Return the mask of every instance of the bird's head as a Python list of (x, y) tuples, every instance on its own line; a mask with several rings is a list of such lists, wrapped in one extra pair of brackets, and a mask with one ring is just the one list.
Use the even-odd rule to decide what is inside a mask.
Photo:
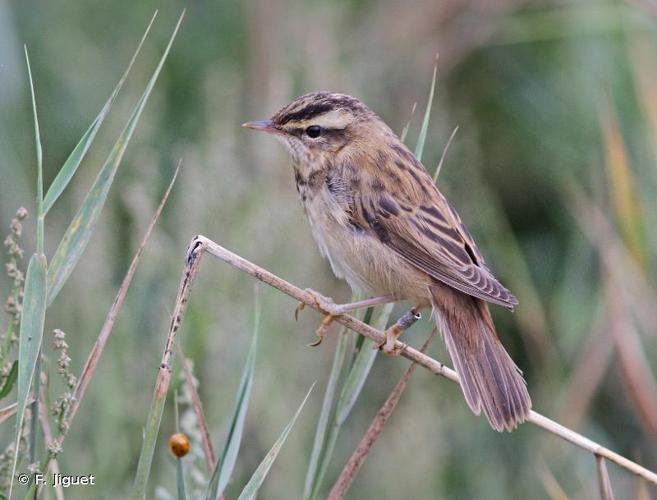
[(356, 98), (344, 94), (327, 92), (315, 92), (298, 97), (279, 111), (270, 119), (243, 123), (244, 127), (271, 133), (285, 145), (292, 157), (294, 162), (298, 164), (320, 162), (330, 158), (348, 146), (352, 148), (362, 147), (378, 132), (390, 133), (388, 127), (364, 104)]

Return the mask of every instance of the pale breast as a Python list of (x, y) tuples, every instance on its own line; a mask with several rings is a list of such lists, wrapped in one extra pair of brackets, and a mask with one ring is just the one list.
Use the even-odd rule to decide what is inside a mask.
[(394, 294), (400, 298), (411, 299), (424, 296), (429, 282), (427, 277), (413, 268), (368, 232), (351, 221), (349, 211), (350, 195), (340, 184), (340, 180), (324, 175), (322, 184), (297, 180), (297, 185), (312, 232), (321, 252), (329, 261), (334, 274), (339, 278), (345, 279), (353, 290), (372, 295)]

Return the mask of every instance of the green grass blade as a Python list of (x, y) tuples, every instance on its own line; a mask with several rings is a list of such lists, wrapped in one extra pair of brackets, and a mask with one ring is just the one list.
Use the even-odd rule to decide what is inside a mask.
[(436, 168), (433, 178), (434, 183), (437, 183), (437, 180), (440, 173), (446, 157), (447, 152), (455, 136), (459, 129), (459, 126), (456, 126), (450, 136), (444, 148), (439, 162)]
[[(40, 138), (40, 133), (33, 80), (27, 47), (25, 44), (24, 49), (29, 82), (34, 123), (35, 142), (37, 163), (37, 197), (36, 201), (37, 209), (36, 238), (36, 250), (37, 254), (43, 255), (45, 246), (44, 227), (43, 198), (43, 159), (42, 146)], [(39, 425), (39, 405), (36, 399), (31, 405), (30, 409), (32, 417), (30, 421), (29, 458), (31, 464), (36, 460), (37, 445)], [(40, 347), (35, 357), (36, 363), (33, 372), (40, 374)], [(34, 381), (34, 393), (39, 395), (40, 378), (37, 374)]]
[(244, 424), (251, 393), (255, 365), (256, 349), (260, 318), (260, 306), (256, 299), (254, 332), (242, 375), (237, 395), (235, 408), (223, 451), (216, 464), (206, 494), (206, 498), (211, 500), (220, 499), (230, 478), (236, 462), (243, 434)]
[[(339, 433), (342, 426), (348, 417), (360, 394), (376, 358), (378, 351), (372, 341), (359, 337), (357, 344), (358, 352), (343, 383), (334, 414), (333, 422), (325, 441), (318, 470), (309, 499), (318, 499), (320, 489), (333, 454)], [(380, 311), (372, 326), (378, 329), (384, 329), (387, 323), (394, 304), (386, 304)], [(372, 307), (366, 311), (364, 321), (369, 325), (372, 315)]]
[(187, 497), (186, 492), (186, 487), (185, 483), (184, 472), (182, 462), (182, 458), (176, 458), (176, 470), (177, 490), (178, 500), (186, 500)]
[[(46, 257), (42, 254), (34, 254), (29, 261), (26, 277), (23, 302), (23, 309), (19, 333), (18, 386), (16, 422), (16, 430), (13, 465), (11, 478), (15, 476), (20, 438), (24, 420), (24, 416), (40, 351), (45, 317), (46, 301)], [(12, 480), (8, 497), (11, 498)]]
[(437, 74), (437, 65), (434, 67), (432, 81), (430, 89), (429, 96), (421, 128), (416, 145), (414, 153), (417, 159), (421, 161), (426, 140), (430, 118), (431, 111), (435, 89), (436, 78)]
[(350, 371), (343, 385), (337, 405), (335, 419), (337, 425), (341, 426), (345, 421), (352, 410), (370, 372), (378, 353), (374, 342), (367, 340), (358, 352)]
[[(356, 402), (368, 377), (378, 352), (375, 343), (370, 340), (366, 340), (359, 351), (342, 388), (340, 396), (338, 400), (335, 419), (337, 425), (341, 426), (347, 418)], [(373, 325), (377, 329), (384, 330), (394, 306), (392, 303), (382, 307), (378, 316)]]
[(78, 212), (70, 224), (52, 258), (48, 272), (48, 305), (50, 305), (70, 275), (86, 247), (92, 235), (118, 168), (147, 101), (168, 55), (181, 23), (184, 16), (184, 10), (178, 21), (167, 46), (151, 78), (124, 128), (116, 142)]
[[(348, 350), (350, 333), (346, 328), (342, 328), (339, 334), (335, 349), (334, 357), (325, 392), (321, 410), (317, 425), (314, 441), (309, 464), (306, 476), (303, 495), (303, 499), (309, 499), (314, 488), (316, 481), (320, 459), (323, 453), (327, 432), (329, 424), (335, 403), (337, 391), (337, 384), (342, 373), (344, 364)], [(352, 296), (352, 302), (356, 300), (355, 296)]]
[(412, 121), (417, 105), (416, 101), (412, 107), (411, 113), (409, 119), (403, 129), (400, 135), (401, 142), (405, 142)]
[(4, 384), (0, 390), (0, 401), (4, 398), (10, 393), (14, 386), (17, 380), (18, 368), (18, 362), (14, 361), (11, 367), (9, 374), (5, 380)]
[(310, 497), (311, 500), (317, 499), (329, 464), (334, 452), (341, 426), (337, 425), (334, 421), (329, 430), (324, 446), (320, 464)]
[(237, 500), (250, 500), (254, 498), (265, 479), (295, 423), (308, 398), (314, 387), (315, 383), (313, 383), (293, 417), (284, 429), (272, 447), (258, 467), (240, 494)]
[(45, 196), (43, 203), (43, 216), (47, 214), (64, 190), (76, 172), (94, 140), (99, 129), (108, 114), (132, 67), (140, 51), (157, 15), (156, 11), (150, 21), (131, 59), (127, 68), (110, 96), (100, 111), (73, 150), (60, 169), (57, 175), (51, 184)]
[(36, 245), (38, 253), (44, 253), (44, 223), (43, 200), (43, 184), (42, 147), (40, 137), (40, 130), (38, 120), (34, 87), (30, 63), (26, 44), (24, 49), (31, 95), (31, 100), (34, 122), (35, 140), (37, 163), (37, 238)]

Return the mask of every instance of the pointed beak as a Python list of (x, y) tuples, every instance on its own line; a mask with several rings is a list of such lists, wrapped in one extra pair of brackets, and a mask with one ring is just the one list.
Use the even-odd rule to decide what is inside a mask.
[(248, 122), (242, 124), (242, 127), (271, 133), (275, 133), (279, 131), (274, 125), (271, 120), (260, 120), (256, 121), (252, 121)]

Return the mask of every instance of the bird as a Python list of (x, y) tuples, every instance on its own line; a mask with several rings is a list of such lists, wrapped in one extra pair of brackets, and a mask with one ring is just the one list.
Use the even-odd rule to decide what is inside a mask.
[(532, 403), (522, 373), (499, 340), (489, 309), (491, 303), (512, 310), (519, 301), (493, 274), (459, 215), (442, 193), (423, 165), (384, 121), (359, 99), (345, 94), (321, 91), (299, 96), (268, 119), (244, 123), (243, 127), (269, 133), (281, 142), (291, 157), (296, 186), (315, 241), (337, 277), (345, 279), (354, 292), (369, 294), (373, 299), (340, 306), (314, 291), (318, 307), (327, 314), (324, 323), (329, 323), (333, 315), (341, 314), (361, 306), (390, 301), (408, 301), (414, 304), (411, 312), (386, 331), (386, 342), (380, 347), (394, 355), (396, 339), (418, 317), (421, 310), (430, 308), (437, 328), (441, 332), (458, 377), (466, 403), (475, 414), (483, 413), (493, 429), (510, 431), (529, 418)]

